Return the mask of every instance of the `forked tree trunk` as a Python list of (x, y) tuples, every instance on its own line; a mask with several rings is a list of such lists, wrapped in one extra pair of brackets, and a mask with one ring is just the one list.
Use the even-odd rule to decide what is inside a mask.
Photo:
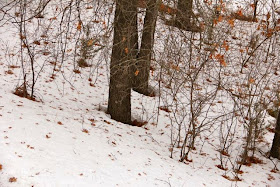
[(192, 14), (193, 0), (178, 0), (177, 8), (177, 12), (175, 21), (175, 25), (179, 28), (186, 30), (192, 30), (192, 25), (191, 20)]
[(274, 138), (273, 140), (272, 147), (270, 152), (270, 156), (276, 158), (280, 159), (280, 109), (279, 109), (276, 125)]
[(131, 84), (130, 69), (132, 64), (135, 59), (134, 50), (135, 45), (135, 41), (133, 38), (133, 33), (135, 30), (135, 19), (134, 19), (137, 14), (135, 10), (135, 4), (138, 2), (135, 0), (116, 0), (116, 5), (114, 25), (114, 34), (112, 54), (111, 56), (110, 73), (109, 98), (108, 105), (108, 113), (111, 115), (112, 119), (128, 124), (131, 123)]
[(154, 36), (158, 11), (157, 0), (148, 0), (147, 3), (146, 13), (144, 21), (143, 31), (140, 50), (139, 54), (137, 59), (136, 66), (133, 73), (134, 78), (133, 79), (133, 89), (138, 92), (145, 95), (150, 95), (152, 94), (148, 87), (151, 59), (154, 41)]

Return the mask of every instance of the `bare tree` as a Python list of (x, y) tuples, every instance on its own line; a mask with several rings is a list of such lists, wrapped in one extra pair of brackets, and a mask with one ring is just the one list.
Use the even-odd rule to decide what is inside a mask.
[(187, 30), (192, 30), (191, 18), (193, 13), (192, 10), (193, 4), (193, 0), (178, 0), (177, 9), (178, 12), (177, 12), (176, 16), (175, 25), (180, 28)]
[(280, 109), (278, 115), (277, 119), (275, 131), (275, 135), (273, 141), (272, 147), (270, 152), (270, 156), (272, 156), (272, 157), (280, 159)]
[(135, 57), (134, 54), (133, 49), (135, 45), (135, 41), (133, 38), (133, 32), (135, 29), (135, 19), (132, 19), (137, 16), (137, 12), (134, 9), (136, 2), (135, 0), (117, 0), (116, 5), (114, 25), (114, 36), (112, 53), (111, 57), (110, 72), (109, 100), (108, 103), (108, 113), (111, 115), (112, 119), (125, 123), (131, 123), (131, 88), (130, 69)]
[(134, 77), (133, 86), (134, 90), (142, 94), (147, 95), (151, 95), (152, 93), (153, 92), (149, 90), (148, 82), (149, 78), (150, 68), (151, 58), (154, 41), (154, 36), (156, 24), (158, 8), (157, 4), (157, 0), (149, 0), (147, 4), (146, 14), (144, 22), (143, 34), (142, 35), (141, 46), (140, 50), (136, 64), (136, 66), (133, 73)]
[(260, 0), (254, 0), (254, 5), (253, 3), (254, 7), (253, 20), (256, 20), (257, 12), (257, 5), (259, 1)]

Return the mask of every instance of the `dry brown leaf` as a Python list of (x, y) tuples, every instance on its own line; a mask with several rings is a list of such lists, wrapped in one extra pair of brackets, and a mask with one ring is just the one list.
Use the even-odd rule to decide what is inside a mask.
[(230, 19), (229, 21), (228, 19), (228, 23), (233, 29), (234, 25), (234, 19)]
[(12, 178), (9, 178), (9, 182), (12, 182), (10, 183), (15, 182), (17, 181), (17, 178), (14, 177), (10, 177)]
[(255, 84), (255, 80), (252, 78), (250, 78), (249, 81), (249, 83), (253, 84), (254, 82)]
[(87, 46), (92, 46), (93, 44), (93, 40), (92, 39), (87, 42)]
[(125, 48), (125, 52), (127, 55), (129, 51), (128, 48)]
[(77, 30), (80, 31), (81, 31), (81, 26), (82, 22), (80, 21), (79, 21), (77, 26)]

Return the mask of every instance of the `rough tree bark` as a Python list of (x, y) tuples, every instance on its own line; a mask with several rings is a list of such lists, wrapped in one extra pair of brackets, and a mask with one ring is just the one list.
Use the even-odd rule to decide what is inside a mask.
[(138, 38), (139, 38), (138, 33), (138, 19), (137, 14), (138, 16), (138, 11), (139, 1), (137, 0), (136, 1), (132, 0), (136, 3), (134, 3), (132, 8), (134, 9), (132, 10), (136, 12), (135, 16), (131, 18), (134, 22), (133, 23), (133, 29), (134, 29), (132, 33), (133, 45), (132, 49), (133, 51), (134, 59), (136, 59), (139, 51), (139, 47)]
[(191, 18), (193, 14), (192, 10), (193, 4), (193, 0), (178, 0), (177, 8), (177, 12), (175, 21), (175, 25), (179, 28), (186, 30), (192, 30), (192, 26), (193, 26), (191, 22)]
[(136, 65), (133, 71), (133, 89), (139, 93), (146, 95), (152, 95), (152, 91), (150, 90), (148, 85), (150, 69), (151, 57), (153, 48), (154, 40), (154, 36), (156, 24), (158, 9), (158, 7), (157, 0), (148, 0), (147, 3), (146, 13), (144, 21), (143, 31), (140, 50), (137, 60)]
[(136, 12), (137, 12), (135, 17), (132, 19), (134, 19), (133, 36), (133, 41), (134, 45), (133, 50), (134, 59), (135, 59), (131, 67), (131, 75), (130, 73), (131, 78), (131, 82), (132, 88), (134, 87), (135, 83), (135, 74), (134, 76), (136, 69), (137, 71), (136, 63), (137, 65), (137, 59), (139, 51), (139, 42), (138, 25), (138, 16), (137, 18), (138, 12), (138, 8), (140, 5), (145, 6), (140, 3), (146, 3), (141, 0), (138, 0), (138, 3), (133, 7)]
[(276, 124), (275, 133), (272, 146), (270, 153), (270, 156), (276, 158), (280, 159), (280, 108), (279, 110)]
[(131, 66), (135, 58), (134, 50), (135, 44), (135, 39), (133, 39), (133, 32), (135, 32), (135, 16), (137, 16), (137, 12), (135, 10), (136, 0), (116, 0), (116, 5), (114, 25), (114, 34), (112, 54), (111, 56), (110, 73), (109, 97), (108, 104), (108, 112), (114, 120), (129, 124), (131, 123), (131, 78), (130, 74), (131, 70)]

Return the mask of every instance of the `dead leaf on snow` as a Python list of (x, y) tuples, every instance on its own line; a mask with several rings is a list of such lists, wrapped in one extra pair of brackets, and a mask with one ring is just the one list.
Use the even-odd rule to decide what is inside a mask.
[(14, 177), (10, 177), (12, 178), (9, 178), (9, 182), (12, 182), (10, 183), (15, 182), (17, 181), (17, 178)]

